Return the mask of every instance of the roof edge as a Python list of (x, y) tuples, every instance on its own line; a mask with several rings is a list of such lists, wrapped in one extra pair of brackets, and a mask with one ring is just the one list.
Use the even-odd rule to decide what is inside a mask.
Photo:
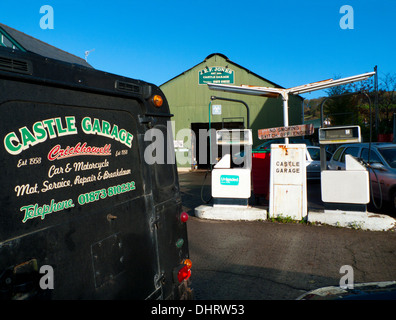
[(204, 62), (205, 61), (216, 55), (217, 55), (223, 58), (228, 61), (233, 62), (231, 61), (230, 61), (228, 57), (225, 55), (221, 53), (213, 53), (209, 55), (205, 58)]
[[(4, 29), (7, 28), (14, 32), (18, 33), (35, 41), (45, 46), (47, 46), (59, 52), (70, 56), (81, 62), (82, 63), (74, 62), (70, 62), (68, 63), (73, 63), (83, 65), (83, 66), (92, 68), (94, 67), (90, 64), (84, 59), (72, 53), (66, 51), (34, 37), (21, 31), (9, 26), (2, 23), (0, 23), (0, 28), (5, 31), (8, 36), (9, 36), (19, 45), (25, 50), (39, 55), (43, 55), (30, 50), (24, 46), (18, 41), (15, 38), (15, 37), (10, 34), (9, 30)], [(51, 57), (55, 60), (56, 58)], [(56, 59), (59, 60), (63, 60), (61, 59)]]

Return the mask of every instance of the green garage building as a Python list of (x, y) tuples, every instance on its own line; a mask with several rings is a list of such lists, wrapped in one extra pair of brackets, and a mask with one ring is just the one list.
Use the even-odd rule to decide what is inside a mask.
[[(199, 129), (209, 129), (209, 121), (212, 127), (217, 130), (223, 128), (247, 128), (247, 109), (244, 104), (217, 99), (210, 101), (212, 96), (230, 99), (241, 100), (248, 105), (250, 117), (249, 126), (253, 134), (253, 147), (265, 141), (258, 140), (258, 130), (268, 128), (283, 126), (283, 103), (281, 98), (271, 98), (222, 92), (210, 90), (206, 84), (207, 82), (236, 85), (250, 85), (266, 87), (283, 88), (276, 84), (229, 60), (224, 54), (215, 53), (208, 56), (205, 60), (160, 86), (168, 101), (173, 118), (174, 124), (173, 128), (175, 145), (176, 157), (179, 167), (208, 168), (209, 159), (203, 161), (199, 153), (208, 150), (199, 150)], [(302, 105), (303, 97), (291, 95), (289, 99), (289, 125), (302, 124)], [(212, 109), (209, 114), (209, 103)], [(195, 139), (189, 137), (190, 133)]]

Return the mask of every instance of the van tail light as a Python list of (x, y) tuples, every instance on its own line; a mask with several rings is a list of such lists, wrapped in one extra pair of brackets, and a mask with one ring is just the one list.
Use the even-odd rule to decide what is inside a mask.
[(189, 259), (185, 259), (183, 262), (183, 264), (187, 266), (189, 270), (190, 268), (191, 270), (192, 265), (192, 261)]
[(186, 212), (182, 212), (180, 216), (180, 221), (184, 223), (188, 221), (189, 217), (189, 216)]
[(177, 277), (179, 282), (183, 282), (181, 281), (188, 279), (191, 275), (191, 271), (192, 270), (188, 269), (187, 265), (184, 265), (179, 271)]
[(182, 264), (175, 268), (174, 273), (174, 277), (177, 278), (177, 279), (180, 284), (183, 280), (187, 280), (191, 275), (191, 269), (192, 263), (190, 259), (185, 259)]
[(152, 101), (155, 107), (156, 106), (158, 108), (162, 106), (163, 104), (163, 98), (159, 95), (155, 95), (152, 99)]

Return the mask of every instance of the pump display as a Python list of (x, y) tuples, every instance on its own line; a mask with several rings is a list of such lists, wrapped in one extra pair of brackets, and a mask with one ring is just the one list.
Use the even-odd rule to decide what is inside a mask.
[(361, 132), (359, 126), (344, 126), (342, 127), (335, 127), (319, 128), (319, 141), (321, 145), (328, 144), (351, 143), (361, 143)]

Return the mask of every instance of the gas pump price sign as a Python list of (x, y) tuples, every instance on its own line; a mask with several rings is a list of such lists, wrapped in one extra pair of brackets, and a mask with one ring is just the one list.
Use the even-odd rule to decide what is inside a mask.
[(319, 128), (319, 140), (320, 144), (329, 144), (350, 143), (361, 143), (361, 135), (360, 126), (344, 126), (342, 127), (337, 127)]
[(225, 145), (232, 144), (243, 145), (247, 145), (252, 144), (252, 137), (251, 132), (248, 131), (250, 130), (245, 130), (233, 129), (231, 130), (218, 130), (216, 133), (216, 141), (218, 145)]

